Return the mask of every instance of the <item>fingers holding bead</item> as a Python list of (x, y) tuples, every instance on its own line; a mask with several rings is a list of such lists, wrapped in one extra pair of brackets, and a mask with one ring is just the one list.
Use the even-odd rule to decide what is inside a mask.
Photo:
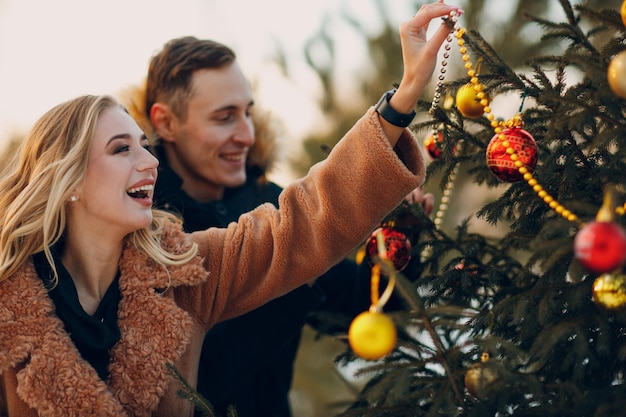
[[(451, 21), (450, 17), (454, 16), (458, 18), (463, 13), (460, 8), (443, 3), (443, 0), (436, 3), (423, 4), (413, 18), (404, 24), (400, 30), (405, 32), (417, 42), (424, 43), (431, 43), (439, 45), (441, 40), (447, 36), (451, 29), (450, 25)], [(442, 24), (438, 31), (433, 35), (431, 41), (427, 42), (427, 31), (432, 20), (438, 18), (442, 18), (446, 19), (446, 24)]]

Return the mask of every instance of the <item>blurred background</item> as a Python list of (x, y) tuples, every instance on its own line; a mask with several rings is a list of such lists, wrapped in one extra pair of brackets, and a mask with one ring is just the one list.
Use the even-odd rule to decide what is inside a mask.
[[(86, 0), (0, 0), (0, 149), (4, 150), (24, 135), (36, 119), (54, 105), (80, 94), (117, 93), (143, 81), (149, 59), (170, 38), (186, 35), (214, 39), (232, 47), (254, 87), (258, 105), (271, 111), (283, 125), (283, 162), (271, 175), (282, 186), (304, 174), (312, 164), (324, 158), (327, 152), (363, 112), (400, 79), (402, 68), (398, 31), (399, 24), (412, 16), (424, 2), (412, 0), (178, 0), (174, 2), (143, 0), (98, 2)], [(356, 367), (344, 368), (334, 364), (334, 357), (346, 348), (344, 341), (317, 335), (306, 328), (291, 396), (295, 417), (329, 416), (343, 410), (354, 398), (367, 376), (355, 377)], [(524, 59), (543, 50), (539, 28), (528, 23), (524, 13), (559, 20), (559, 0), (449, 0), (466, 10), (461, 22), (463, 27), (478, 30), (500, 56), (518, 71), (524, 71)], [(498, 190), (479, 189), (464, 181), (460, 171), (446, 222), (452, 228), (490, 200)], [(509, 119), (518, 109), (520, 97), (496, 97), (492, 103), (493, 115)], [(446, 80), (461, 79), (465, 73), (458, 54), (452, 52)], [(585, 0), (591, 4), (619, 9), (620, 0)], [(432, 177), (425, 185), (439, 198), (438, 180)], [(488, 235), (489, 225), (476, 221), (471, 226)], [(431, 100), (435, 82), (422, 99)], [(428, 132), (415, 132), (420, 142)]]
[[(0, 0), (0, 147), (13, 137), (22, 135), (39, 116), (56, 104), (78, 95), (90, 93), (113, 93), (143, 80), (149, 59), (170, 38), (187, 35), (213, 39), (231, 46), (237, 53), (240, 63), (256, 87), (258, 102), (269, 108), (283, 120), (288, 128), (286, 144), (294, 144), (293, 150), (298, 149), (297, 139), (323, 122), (316, 102), (323, 93), (319, 79), (305, 60), (304, 45), (322, 30), (332, 39), (336, 39), (334, 55), (330, 56), (323, 45), (313, 46), (312, 55), (316, 65), (336, 71), (347, 94), (354, 86), (357, 73), (368, 67), (366, 46), (360, 36), (342, 16), (346, 14), (365, 25), (368, 31), (377, 32), (382, 29), (379, 7), (373, 1), (355, 1), (319, 0), (311, 2), (280, 0), (179, 0), (175, 2), (147, 0), (114, 0), (103, 2), (76, 0)], [(385, 2), (394, 24), (414, 13), (413, 1), (393, 0)], [(286, 171), (280, 175), (287, 180), (291, 175)], [(360, 109), (364, 108), (361, 103), (354, 103)]]

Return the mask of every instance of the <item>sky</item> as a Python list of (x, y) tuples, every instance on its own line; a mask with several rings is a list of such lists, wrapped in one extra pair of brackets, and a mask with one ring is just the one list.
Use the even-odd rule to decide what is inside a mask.
[[(314, 102), (318, 82), (306, 65), (302, 52), (303, 42), (317, 32), (323, 15), (331, 19), (331, 28), (339, 37), (340, 55), (346, 67), (358, 67), (364, 53), (356, 35), (339, 16), (340, 9), (348, 10), (365, 24), (377, 22), (375, 0), (322, 0), (310, 1), (288, 0), (180, 0), (174, 1), (154, 0), (0, 0), (0, 146), (4, 146), (10, 136), (26, 132), (37, 118), (56, 104), (82, 94), (117, 93), (123, 89), (141, 82), (146, 74), (149, 58), (170, 38), (187, 35), (213, 39), (231, 46), (237, 53), (240, 64), (258, 88), (257, 100), (284, 120), (288, 130), (294, 136), (301, 135), (316, 122), (316, 110)], [(294, 79), (285, 80), (269, 59), (278, 43), (287, 52)], [(411, 0), (385, 0), (387, 8), (399, 21), (415, 13)], [(349, 77), (351, 69), (346, 68), (345, 75)]]

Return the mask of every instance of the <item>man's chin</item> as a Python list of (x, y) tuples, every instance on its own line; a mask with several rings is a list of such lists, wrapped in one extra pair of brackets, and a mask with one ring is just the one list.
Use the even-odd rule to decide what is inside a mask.
[(245, 176), (234, 177), (225, 182), (226, 183), (225, 187), (228, 188), (236, 188), (244, 185), (246, 182), (247, 177), (244, 175)]

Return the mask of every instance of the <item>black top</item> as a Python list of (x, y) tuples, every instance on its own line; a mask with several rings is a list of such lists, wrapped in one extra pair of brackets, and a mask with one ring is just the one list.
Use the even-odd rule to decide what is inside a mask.
[(37, 273), (44, 283), (55, 306), (57, 315), (62, 321), (67, 332), (83, 358), (92, 365), (102, 380), (106, 381), (108, 376), (109, 350), (120, 340), (120, 332), (117, 321), (118, 308), (121, 297), (119, 286), (119, 273), (107, 290), (96, 311), (92, 316), (86, 313), (79, 301), (77, 291), (71, 276), (61, 262), (57, 244), (52, 250), (54, 260), (58, 273), (58, 284), (54, 286), (54, 277), (52, 269), (43, 251), (34, 255), (34, 265)]

